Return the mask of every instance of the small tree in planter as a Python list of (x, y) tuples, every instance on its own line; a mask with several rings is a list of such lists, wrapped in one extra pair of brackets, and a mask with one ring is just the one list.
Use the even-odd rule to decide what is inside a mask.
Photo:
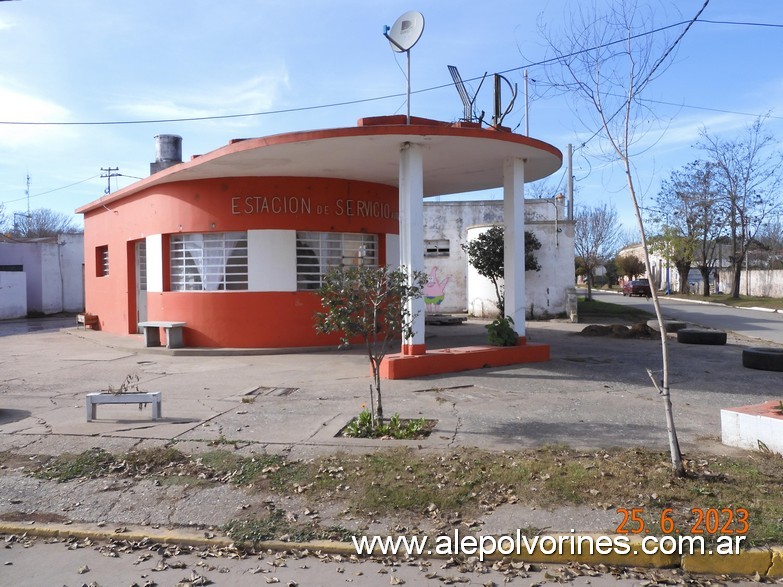
[(410, 283), (404, 267), (394, 269), (361, 266), (357, 267), (336, 267), (325, 273), (319, 293), (324, 312), (316, 313), (316, 330), (320, 333), (338, 333), (343, 343), (348, 344), (351, 339), (361, 338), (364, 342), (372, 370), (373, 382), (370, 389), (372, 426), (383, 422), (383, 408), (381, 392), (380, 366), (389, 349), (390, 342), (401, 337), (408, 338), (413, 335), (412, 324), (413, 317), (407, 307), (407, 301), (422, 297), (427, 275), (423, 272), (414, 272)]

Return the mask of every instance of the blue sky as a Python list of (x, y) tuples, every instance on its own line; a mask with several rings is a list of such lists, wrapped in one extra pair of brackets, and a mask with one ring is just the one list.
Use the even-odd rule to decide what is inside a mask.
[[(30, 174), (30, 208), (50, 208), (70, 215), (76, 207), (102, 196), (108, 184), (100, 168), (118, 167), (122, 176), (112, 179), (112, 191), (147, 175), (154, 155), (153, 136), (165, 133), (182, 135), (184, 158), (216, 149), (233, 138), (261, 136), (298, 130), (350, 126), (361, 117), (405, 112), (405, 56), (392, 52), (381, 31), (407, 10), (420, 10), (426, 19), (424, 34), (412, 52), (412, 114), (449, 121), (460, 118), (463, 108), (454, 87), (434, 89), (452, 82), (446, 65), (456, 65), (465, 80), (508, 70), (507, 77), (520, 85), (520, 99), (505, 123), (523, 132), (522, 67), (547, 57), (538, 26), (543, 21), (556, 30), (580, 0), (485, 1), (480, 4), (431, 0), (397, 1), (236, 0), (229, 2), (139, 0), (109, 3), (87, 0), (23, 0), (0, 3), (0, 122), (82, 122), (138, 121), (259, 113), (264, 115), (217, 120), (142, 124), (42, 125), (0, 124), (0, 200), (7, 213), (27, 210), (26, 175)], [(655, 144), (635, 159), (642, 193), (648, 203), (671, 172), (701, 155), (693, 146), (703, 126), (715, 135), (734, 137), (759, 114), (771, 113), (767, 128), (783, 141), (783, 28), (697, 23), (683, 40), (670, 67), (644, 94), (659, 121), (645, 141)], [(621, 170), (597, 157), (592, 146), (577, 148), (595, 129), (586, 128), (567, 100), (546, 89), (542, 67), (530, 66), (530, 135), (564, 149), (573, 143), (578, 204), (613, 203), (627, 227), (634, 224)], [(783, 2), (772, 0), (711, 0), (703, 20), (783, 24)], [(696, 14), (704, 0), (680, 0), (656, 11), (655, 26), (685, 20)], [(478, 107), (491, 115), (491, 80), (486, 81), (478, 98)], [(564, 170), (551, 177), (551, 189), (564, 189)]]

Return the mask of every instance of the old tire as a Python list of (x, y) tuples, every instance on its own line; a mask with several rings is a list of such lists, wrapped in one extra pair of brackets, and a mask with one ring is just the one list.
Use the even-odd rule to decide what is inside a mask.
[(743, 350), (742, 359), (742, 363), (744, 367), (754, 369), (770, 371), (783, 371), (783, 349), (775, 348), (751, 348)]
[[(665, 320), (664, 322), (667, 333), (675, 333), (687, 327), (687, 323), (682, 321), (674, 320)], [(647, 326), (654, 330), (654, 331), (659, 332), (659, 325), (657, 319), (652, 319), (647, 322)]]
[(715, 345), (724, 345), (727, 341), (727, 335), (725, 331), (693, 328), (685, 328), (677, 331), (677, 338), (678, 342), (688, 344)]

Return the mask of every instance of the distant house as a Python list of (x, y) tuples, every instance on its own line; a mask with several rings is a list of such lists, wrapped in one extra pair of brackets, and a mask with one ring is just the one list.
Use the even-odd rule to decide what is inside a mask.
[(0, 236), (0, 311), (0, 319), (24, 317), (30, 314), (52, 314), (62, 312), (81, 312), (84, 308), (84, 234), (63, 234), (53, 237), (26, 239), (16, 239)]

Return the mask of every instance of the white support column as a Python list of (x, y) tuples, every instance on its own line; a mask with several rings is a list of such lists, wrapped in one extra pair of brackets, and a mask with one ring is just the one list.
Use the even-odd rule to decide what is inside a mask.
[(525, 270), (524, 266), (525, 250), (524, 235), (525, 229), (524, 206), (524, 160), (515, 158), (504, 161), (504, 293), (505, 315), (512, 318), (514, 322), (514, 327), (523, 342), (525, 337)]
[[(400, 216), (399, 220), (400, 264), (405, 266), (410, 278), (414, 271), (424, 271), (423, 197), (423, 148), (419, 145), (405, 142), (401, 147), (399, 175), (399, 204)], [(423, 298), (408, 301), (408, 309), (413, 317), (413, 336), (402, 341), (402, 353), (408, 355), (425, 354), (425, 304)]]

